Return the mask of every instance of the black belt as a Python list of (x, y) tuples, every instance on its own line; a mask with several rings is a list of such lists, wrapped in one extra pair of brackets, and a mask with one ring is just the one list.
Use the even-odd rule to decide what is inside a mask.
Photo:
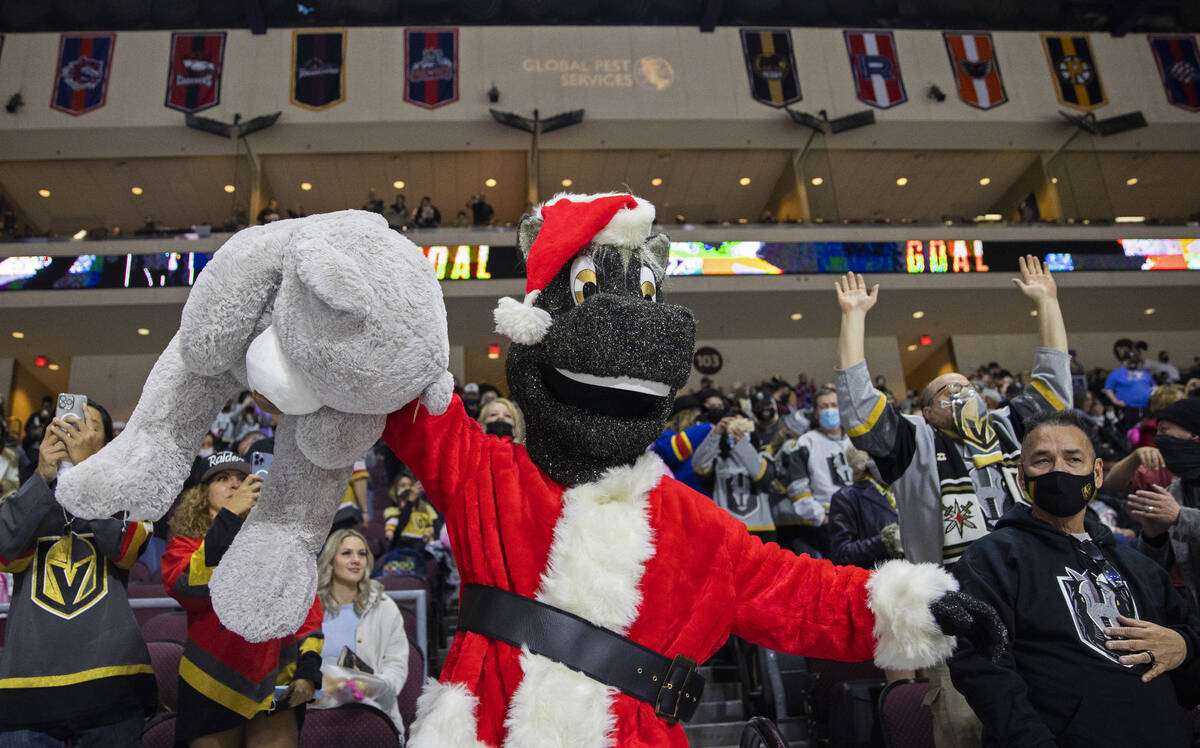
[(463, 586), (457, 630), (473, 632), (518, 647), (527, 646), (530, 651), (560, 663), (599, 682), (616, 688), (630, 696), (653, 706), (656, 715), (672, 723), (689, 720), (695, 714), (705, 683), (704, 678), (696, 672), (696, 662), (682, 655), (670, 658), (572, 614), (518, 594), (487, 585), (467, 584)]

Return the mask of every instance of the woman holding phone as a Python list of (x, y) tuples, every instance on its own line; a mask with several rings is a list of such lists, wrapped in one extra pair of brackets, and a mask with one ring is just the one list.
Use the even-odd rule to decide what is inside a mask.
[(297, 746), (305, 704), (312, 700), (320, 682), (322, 638), (320, 600), (315, 600), (303, 625), (293, 636), (252, 644), (223, 626), (214, 611), (207, 584), (259, 496), (263, 478), (251, 474), (251, 466), (234, 452), (219, 452), (204, 458), (197, 468), (198, 483), (187, 491), (171, 518), (172, 539), (161, 561), (165, 590), (187, 610), (188, 637), (180, 667), (179, 704), (175, 739), (194, 748), (238, 748), (242, 746)]
[(350, 528), (334, 532), (328, 539), (318, 561), (318, 594), (325, 612), (324, 628), (326, 633), (324, 676), (324, 695), (313, 708), (327, 708), (354, 701), (367, 703), (380, 709), (389, 717), (403, 742), (404, 729), (398, 708), (397, 697), (408, 676), (409, 646), (402, 617), (396, 603), (385, 595), (381, 584), (368, 578), (375, 561), (364, 536)]

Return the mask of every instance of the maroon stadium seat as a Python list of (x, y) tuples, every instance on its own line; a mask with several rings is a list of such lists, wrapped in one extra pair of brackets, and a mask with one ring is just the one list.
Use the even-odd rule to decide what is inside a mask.
[(152, 581), (152, 576), (149, 567), (141, 561), (137, 561), (130, 569), (128, 579), (131, 584), (135, 582), (147, 582)]
[(429, 586), (424, 577), (420, 577), (411, 575), (387, 575), (379, 577), (377, 581), (381, 582), (385, 590), (423, 590), (428, 594), (429, 590)]
[(180, 663), (183, 655), (183, 645), (173, 641), (152, 641), (147, 643), (156, 680), (160, 707), (175, 712), (178, 708), (178, 688)]
[(421, 693), (424, 680), (424, 661), (420, 649), (410, 640), (408, 673), (406, 681), (398, 696), (398, 707), (407, 736), (407, 734), (416, 715), (417, 700)]
[(879, 697), (879, 710), (885, 744), (889, 748), (934, 748), (932, 709), (923, 703), (929, 687), (928, 681), (921, 679), (910, 679), (893, 682), (885, 688)]
[(170, 641), (182, 643), (187, 640), (187, 620), (185, 611), (169, 611), (159, 613), (142, 624), (141, 628), (144, 639), (148, 642), (157, 641)]
[(167, 597), (167, 593), (162, 583), (151, 581), (132, 581), (131, 579), (127, 587), (127, 594), (129, 598), (162, 598)]
[(359, 532), (367, 539), (368, 547), (376, 559), (380, 558), (386, 551), (387, 543), (384, 524), (380, 522), (370, 522), (372, 523), (358, 525), (354, 529)]
[(152, 718), (144, 730), (142, 737), (143, 748), (173, 748), (175, 740), (175, 714), (162, 714)]
[(417, 637), (416, 619), (415, 614), (405, 607), (400, 606), (400, 611), (403, 619), (406, 636), (410, 644), (418, 644)]
[(390, 719), (378, 709), (362, 704), (346, 704), (333, 709), (307, 710), (299, 740), (299, 748), (326, 748), (330, 746), (367, 746), (378, 748), (399, 747), (399, 740), (396, 731)]

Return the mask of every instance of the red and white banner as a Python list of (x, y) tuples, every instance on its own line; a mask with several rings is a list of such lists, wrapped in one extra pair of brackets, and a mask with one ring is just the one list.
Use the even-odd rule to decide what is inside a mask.
[(956, 85), (960, 99), (968, 105), (986, 110), (1000, 105), (1008, 101), (990, 33), (958, 33), (944, 32), (945, 43), (955, 77)]
[(843, 31), (859, 100), (878, 108), (888, 108), (908, 101), (902, 79), (893, 32)]

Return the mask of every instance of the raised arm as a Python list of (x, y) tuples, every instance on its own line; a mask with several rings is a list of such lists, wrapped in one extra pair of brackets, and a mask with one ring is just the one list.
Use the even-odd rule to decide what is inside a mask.
[(838, 301), (842, 313), (838, 347), (838, 368), (845, 370), (865, 360), (865, 321), (867, 313), (877, 303), (879, 286), (875, 284), (868, 293), (862, 274), (848, 273), (835, 283)]
[(1039, 331), (1039, 346), (1068, 353), (1066, 330), (1058, 300), (1056, 284), (1051, 273), (1035, 255), (1028, 255), (1019, 259), (1021, 278), (1014, 278), (1013, 282), (1025, 296), (1034, 301), (1036, 305)]

